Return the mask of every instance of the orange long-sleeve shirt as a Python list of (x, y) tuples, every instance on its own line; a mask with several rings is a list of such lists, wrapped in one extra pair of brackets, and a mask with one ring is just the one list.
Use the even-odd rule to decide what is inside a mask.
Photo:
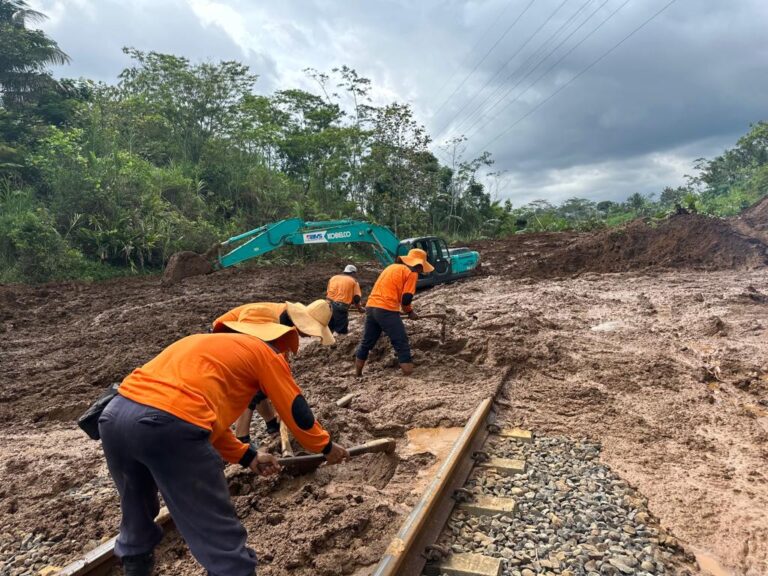
[(398, 312), (402, 309), (405, 312), (410, 312), (413, 308), (409, 305), (402, 305), (403, 294), (415, 294), (418, 277), (418, 273), (413, 271), (404, 264), (396, 263), (389, 266), (382, 271), (377, 280), (366, 303), (366, 306), (380, 308), (387, 310)]
[(330, 436), (315, 419), (293, 378), (287, 362), (267, 344), (253, 336), (237, 333), (219, 333), (188, 336), (170, 345), (151, 361), (134, 371), (124, 379), (118, 390), (120, 394), (136, 402), (166, 411), (186, 421), (211, 431), (210, 441), (227, 462), (238, 463), (248, 449), (248, 445), (238, 441), (229, 427), (245, 409), (256, 392), (260, 390), (270, 399), (280, 417), (303, 447), (312, 452), (320, 452), (330, 443)]
[(354, 302), (355, 296), (362, 297), (362, 292), (359, 284), (353, 277), (348, 274), (339, 274), (330, 278), (327, 288), (327, 298), (334, 302), (341, 302), (345, 304), (350, 305)]

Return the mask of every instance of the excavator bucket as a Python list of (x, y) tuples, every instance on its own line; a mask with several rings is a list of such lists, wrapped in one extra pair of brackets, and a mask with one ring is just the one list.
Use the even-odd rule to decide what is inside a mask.
[(211, 273), (215, 269), (212, 263), (219, 248), (219, 243), (209, 249), (206, 253), (202, 255), (191, 251), (184, 251), (172, 254), (169, 259), (164, 271), (163, 276), (161, 281), (163, 285), (171, 285), (179, 283), (183, 278)]

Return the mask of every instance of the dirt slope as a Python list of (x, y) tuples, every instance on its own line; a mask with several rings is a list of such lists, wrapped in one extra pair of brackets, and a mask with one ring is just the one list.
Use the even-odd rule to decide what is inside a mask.
[[(564, 255), (596, 235), (521, 235), (507, 241), (482, 242), (484, 276), (418, 294), (416, 305), (421, 311), (447, 311), (446, 333), (438, 320), (408, 324), (419, 370), (413, 378), (400, 378), (385, 342), (373, 352), (367, 376), (361, 382), (351, 377), (351, 356), (360, 334), (360, 318), (352, 317), (352, 333), (331, 350), (306, 341), (293, 367), (318, 416), (341, 442), (350, 444), (388, 435), (398, 439), (398, 455), (370, 457), (302, 479), (259, 480), (230, 467), (232, 497), (262, 562), (261, 574), (364, 574), (377, 561), (396, 527), (416, 499), (434, 455), (407, 450), (406, 431), (414, 427), (461, 426), (480, 399), (502, 387), (502, 418), (506, 423), (527, 425), (543, 434), (588, 437), (603, 444), (603, 460), (647, 497), (650, 511), (705, 562), (713, 558), (732, 574), (759, 576), (768, 572), (768, 480), (765, 470), (768, 459), (768, 271), (762, 267), (753, 242), (727, 238), (709, 245), (717, 271), (698, 270), (709, 256), (690, 241), (640, 242), (641, 250), (594, 257), (605, 269), (650, 265), (644, 272), (590, 273), (590, 258), (574, 271)], [(213, 317), (245, 300), (310, 300), (321, 295), (328, 277), (340, 267), (341, 262), (296, 268), (279, 267), (221, 272), (163, 290), (157, 278), (127, 279), (92, 285), (72, 283), (39, 287), (1, 286), (0, 298), (0, 574), (23, 574), (48, 564), (61, 564), (116, 531), (119, 515), (115, 494), (97, 444), (86, 439), (71, 421), (98, 392), (180, 336), (205, 330)], [(160, 574), (197, 574), (201, 573), (177, 537), (164, 542)], [(351, 391), (360, 393), (348, 408), (336, 408), (334, 400)], [(369, 290), (377, 270), (362, 267), (363, 292)], [(684, 554), (668, 573), (686, 573)], [(645, 258), (649, 246), (670, 257)], [(674, 252), (688, 246), (693, 253), (678, 254), (672, 265)], [(546, 279), (538, 271), (548, 261)]]

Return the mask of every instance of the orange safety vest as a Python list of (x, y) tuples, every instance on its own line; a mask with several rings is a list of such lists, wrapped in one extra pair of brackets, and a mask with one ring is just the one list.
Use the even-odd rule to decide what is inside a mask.
[[(401, 310), (402, 298), (404, 294), (415, 294), (418, 277), (418, 273), (413, 271), (404, 264), (396, 263), (385, 268), (379, 276), (366, 303), (367, 307), (375, 307), (397, 312)], [(407, 306), (402, 308), (404, 312), (411, 312), (412, 306)]]
[(210, 441), (227, 462), (238, 463), (249, 446), (236, 439), (230, 427), (246, 408), (254, 395), (260, 390), (270, 399), (280, 417), (303, 447), (312, 452), (320, 452), (329, 444), (330, 436), (315, 419), (293, 377), (286, 361), (267, 344), (253, 336), (237, 333), (215, 333), (188, 336), (170, 345), (151, 361), (136, 369), (124, 379), (118, 390), (121, 395), (136, 402), (166, 411), (183, 420), (211, 431)]
[(355, 296), (363, 297), (359, 283), (351, 276), (347, 274), (339, 274), (334, 276), (329, 280), (327, 288), (327, 299), (334, 302), (338, 302), (350, 305), (353, 303)]

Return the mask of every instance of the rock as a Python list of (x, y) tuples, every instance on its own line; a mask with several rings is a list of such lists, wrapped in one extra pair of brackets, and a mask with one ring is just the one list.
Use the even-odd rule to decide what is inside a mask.
[(625, 574), (630, 574), (634, 573), (634, 569), (622, 560), (627, 557), (613, 557), (608, 560), (609, 564), (611, 565), (620, 571)]
[(521, 573), (522, 575), (523, 576), (536, 576), (534, 572), (532, 570), (528, 569), (523, 569)]

